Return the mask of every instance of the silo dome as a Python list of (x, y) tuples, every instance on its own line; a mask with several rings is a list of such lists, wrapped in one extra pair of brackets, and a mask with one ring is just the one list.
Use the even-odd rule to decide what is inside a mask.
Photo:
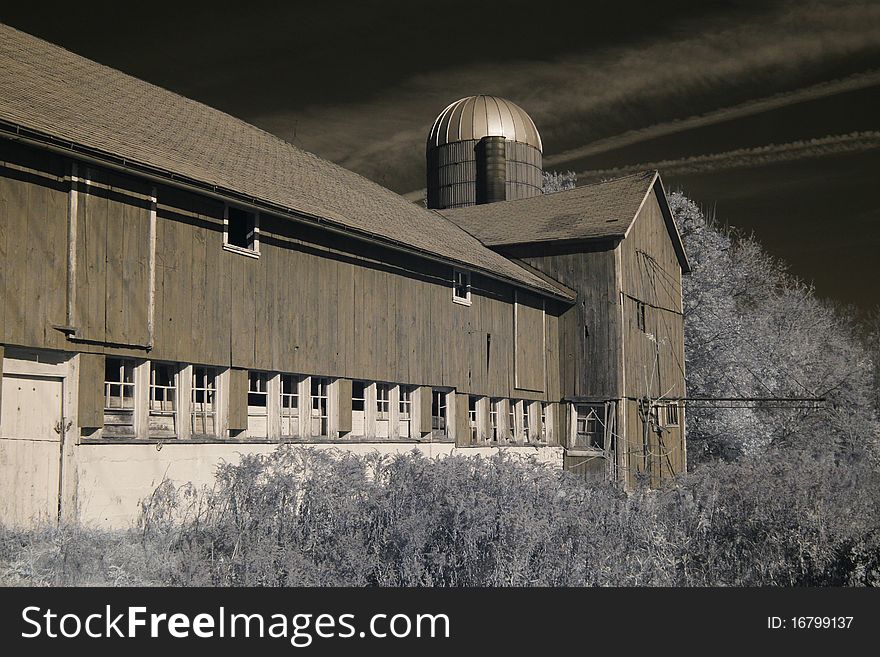
[(534, 122), (524, 110), (510, 100), (488, 95), (477, 95), (460, 99), (447, 106), (434, 121), (429, 134), (426, 147), (427, 169), (427, 203), (430, 208), (450, 208), (511, 199), (525, 198), (541, 194), (543, 181), (542, 170), (542, 141)]
[(482, 139), (487, 136), (502, 136), (509, 140), (530, 145), (543, 152), (541, 137), (532, 119), (521, 107), (510, 101), (499, 97), (484, 95), (477, 95), (460, 99), (447, 106), (435, 120), (428, 139), (429, 147), (438, 146), (452, 142)]

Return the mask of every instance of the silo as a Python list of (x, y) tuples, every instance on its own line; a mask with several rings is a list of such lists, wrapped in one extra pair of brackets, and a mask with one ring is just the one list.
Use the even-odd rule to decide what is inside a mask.
[(426, 148), (427, 168), (427, 204), (429, 208), (444, 209), (535, 196), (542, 193), (542, 142), (534, 123), (527, 113), (513, 102), (493, 96), (479, 95), (463, 98), (447, 106), (434, 122), (429, 135)]

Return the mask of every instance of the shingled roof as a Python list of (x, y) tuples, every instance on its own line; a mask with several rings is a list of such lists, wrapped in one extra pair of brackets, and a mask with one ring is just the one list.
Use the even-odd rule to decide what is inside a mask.
[(477, 239), (442, 216), (418, 206), (363, 177), (298, 148), (266, 132), (225, 113), (97, 63), (5, 25), (0, 25), (0, 133), (28, 134), (31, 138), (87, 155), (166, 177), (193, 181), (205, 187), (330, 224), (365, 237), (455, 263), (559, 297), (570, 298), (570, 294), (485, 247)]
[(584, 240), (621, 239), (625, 237), (646, 197), (656, 186), (659, 200), (676, 251), (684, 271), (690, 271), (686, 256), (666, 200), (657, 171), (647, 171), (610, 180), (586, 185), (563, 191), (522, 199), (437, 211), (488, 245), (494, 247), (559, 241)]

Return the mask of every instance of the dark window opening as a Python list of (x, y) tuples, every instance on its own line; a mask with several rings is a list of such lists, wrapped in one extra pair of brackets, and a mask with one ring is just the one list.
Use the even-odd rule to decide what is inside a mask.
[(227, 243), (231, 245), (246, 249), (255, 250), (256, 226), (256, 214), (237, 208), (229, 207), (228, 212)]

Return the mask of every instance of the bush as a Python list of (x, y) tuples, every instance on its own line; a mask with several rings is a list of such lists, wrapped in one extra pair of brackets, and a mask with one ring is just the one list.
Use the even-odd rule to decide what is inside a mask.
[(274, 454), (247, 457), (238, 465), (223, 465), (214, 490), (203, 492), (194, 506), (193, 495), (167, 495), (146, 507), (142, 531), (176, 555), (164, 576), (169, 584), (208, 585), (549, 586), (572, 585), (872, 585), (880, 583), (880, 477), (869, 467), (805, 453), (775, 452), (763, 458), (705, 466), (673, 487), (658, 491), (642, 489), (628, 495), (611, 486), (592, 487), (551, 466), (500, 454), (490, 459), (455, 456), (432, 460), (414, 453), (388, 459), (281, 446)]

